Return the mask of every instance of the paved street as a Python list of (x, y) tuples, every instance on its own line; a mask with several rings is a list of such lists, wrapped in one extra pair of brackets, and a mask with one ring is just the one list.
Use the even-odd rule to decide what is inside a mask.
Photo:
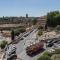
[(23, 60), (35, 60), (38, 55), (33, 57), (31, 57), (27, 55), (25, 49), (27, 44), (28, 46), (29, 42), (29, 41), (33, 41), (31, 42), (35, 41), (36, 37), (36, 33), (35, 30), (26, 37), (23, 38), (25, 39), (21, 41), (16, 45), (17, 49), (17, 54), (19, 57), (20, 58)]

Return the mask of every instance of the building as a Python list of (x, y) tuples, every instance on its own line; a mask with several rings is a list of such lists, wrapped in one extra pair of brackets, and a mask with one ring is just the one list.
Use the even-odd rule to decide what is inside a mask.
[(28, 14), (26, 14), (26, 18), (28, 18)]
[(40, 17), (37, 17), (37, 25), (45, 27), (46, 23), (46, 17), (44, 16)]

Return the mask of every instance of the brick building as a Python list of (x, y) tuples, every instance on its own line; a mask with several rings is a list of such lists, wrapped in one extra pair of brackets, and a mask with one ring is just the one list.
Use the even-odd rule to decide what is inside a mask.
[(37, 21), (38, 21), (37, 25), (40, 26), (41, 26), (45, 27), (46, 23), (46, 17), (44, 16), (40, 17), (37, 17)]

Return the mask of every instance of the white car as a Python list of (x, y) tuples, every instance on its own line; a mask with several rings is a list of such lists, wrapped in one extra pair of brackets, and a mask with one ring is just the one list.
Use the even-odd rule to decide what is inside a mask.
[(10, 45), (7, 47), (5, 55), (7, 55), (5, 57), (7, 58), (11, 56), (12, 54), (16, 54), (16, 46), (11, 44), (12, 45)]

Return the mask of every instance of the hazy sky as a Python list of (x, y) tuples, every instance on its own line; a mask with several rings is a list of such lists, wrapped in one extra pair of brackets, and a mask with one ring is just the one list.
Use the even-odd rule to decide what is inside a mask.
[(60, 0), (0, 0), (0, 16), (25, 16), (26, 12), (27, 14), (28, 12), (29, 16), (39, 16), (47, 14), (47, 12), (55, 10), (59, 10), (60, 12)]

